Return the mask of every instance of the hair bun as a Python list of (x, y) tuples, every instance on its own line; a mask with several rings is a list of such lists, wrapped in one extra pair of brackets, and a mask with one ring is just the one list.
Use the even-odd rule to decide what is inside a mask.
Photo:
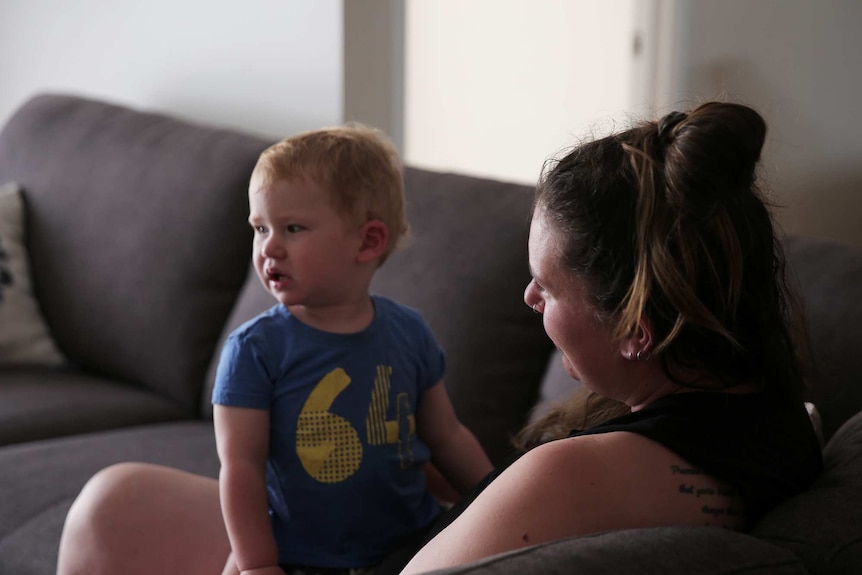
[[(737, 191), (748, 191), (755, 178), (755, 171), (765, 139), (766, 127), (764, 120), (756, 111), (744, 105), (728, 103), (710, 102), (698, 107), (686, 115), (679, 112), (673, 112), (667, 115), (658, 123), (657, 134), (660, 144), (667, 146), (663, 151), (666, 181), (679, 193), (698, 190), (705, 201), (720, 200)], [(673, 133), (672, 145), (661, 140), (663, 132), (666, 136)], [(674, 130), (684, 119), (685, 124)]]
[(660, 140), (666, 140), (669, 136), (671, 131), (681, 122), (685, 120), (688, 116), (686, 112), (673, 111), (662, 117), (658, 124), (658, 136)]

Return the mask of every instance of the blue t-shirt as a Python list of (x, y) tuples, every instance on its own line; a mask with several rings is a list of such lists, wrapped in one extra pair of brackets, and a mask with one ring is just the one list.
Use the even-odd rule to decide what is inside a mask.
[(444, 354), (419, 312), (380, 296), (372, 296), (376, 314), (370, 326), (356, 334), (333, 334), (305, 325), (279, 304), (241, 326), (230, 335), (223, 348), (212, 398), (213, 404), (269, 410), (271, 430), (267, 477), (270, 511), (281, 563), (334, 567), (360, 567), (376, 564), (406, 537), (426, 525), (439, 513), (437, 503), (427, 490), (422, 464), (430, 458), (429, 448), (417, 437), (415, 417), (423, 392), (443, 379)]

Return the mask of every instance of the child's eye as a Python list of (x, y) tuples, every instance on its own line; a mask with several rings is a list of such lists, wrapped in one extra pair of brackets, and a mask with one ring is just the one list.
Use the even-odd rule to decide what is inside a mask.
[(256, 234), (264, 234), (268, 231), (267, 230), (265, 226), (255, 225), (253, 228)]
[(295, 224), (290, 224), (285, 227), (286, 231), (291, 234), (297, 233), (305, 229), (303, 226)]

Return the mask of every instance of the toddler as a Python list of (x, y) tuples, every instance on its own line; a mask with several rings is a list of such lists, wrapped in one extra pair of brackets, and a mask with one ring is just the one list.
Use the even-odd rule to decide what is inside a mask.
[(438, 503), (427, 489), (423, 468), (429, 461), (463, 494), (493, 469), (475, 436), (458, 421), (443, 383), (444, 354), (419, 312), (368, 291), (374, 273), (408, 233), (400, 159), (391, 143), (378, 131), (356, 124), (302, 133), (273, 145), (262, 153), (249, 181), (249, 222), (254, 231), (252, 261), (259, 279), (278, 304), (234, 331), (223, 348), (212, 399), (221, 470), (219, 483), (222, 509), (233, 551), (224, 572), (261, 575), (289, 573), (350, 573), (373, 567), (406, 540), (423, 530), (439, 513)]

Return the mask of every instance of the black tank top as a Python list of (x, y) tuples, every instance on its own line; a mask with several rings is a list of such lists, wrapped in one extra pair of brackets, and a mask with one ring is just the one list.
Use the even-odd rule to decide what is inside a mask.
[(636, 433), (661, 444), (713, 477), (728, 482), (739, 491), (747, 506), (747, 521), (749, 525), (775, 506), (809, 487), (823, 466), (820, 445), (804, 405), (800, 402), (791, 402), (763, 393), (741, 394), (710, 392), (689, 392), (666, 396), (635, 412), (618, 417), (586, 430), (573, 431), (569, 437), (621, 431)]

